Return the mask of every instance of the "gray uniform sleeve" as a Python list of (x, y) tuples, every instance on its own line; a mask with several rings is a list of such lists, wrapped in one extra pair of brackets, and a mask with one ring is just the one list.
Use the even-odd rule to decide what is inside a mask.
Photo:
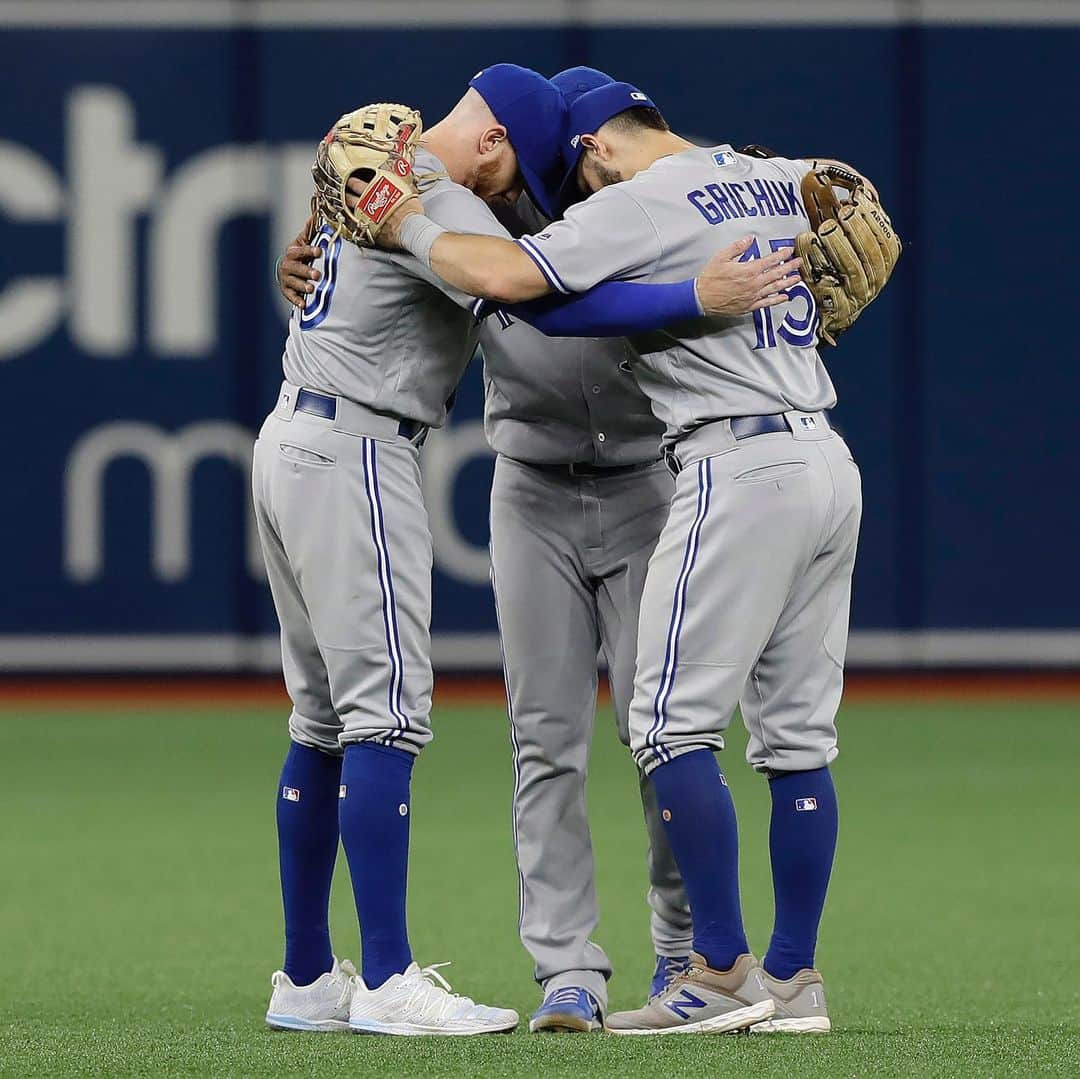
[[(437, 187), (422, 199), (425, 213), (433, 221), (452, 232), (510, 239), (511, 235), (482, 200), (466, 189), (457, 185), (445, 184)], [(436, 287), (461, 308), (470, 309), (476, 302), (476, 298), (451, 286), (428, 267), (406, 252), (393, 254), (392, 261), (405, 272)]]
[(561, 293), (583, 292), (603, 281), (611, 279), (641, 279), (649, 277), (663, 252), (659, 233), (651, 217), (635, 199), (614, 185), (603, 189), (569, 210), (563, 220), (552, 224), (538, 234), (520, 238), (517, 242), (536, 264), (552, 288)]

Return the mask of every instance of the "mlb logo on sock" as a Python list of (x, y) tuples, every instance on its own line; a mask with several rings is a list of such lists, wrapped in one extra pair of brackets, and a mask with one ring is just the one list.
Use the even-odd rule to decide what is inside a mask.
[(292, 787), (284, 786), (282, 789), (282, 796), (286, 801), (297, 802), (300, 800), (301, 794), (300, 790)]
[(815, 811), (818, 807), (816, 798), (801, 798), (795, 800), (795, 805), (796, 811), (802, 812), (809, 811)]
[(339, 799), (343, 799), (346, 798), (347, 792), (347, 786), (343, 784), (339, 786)]

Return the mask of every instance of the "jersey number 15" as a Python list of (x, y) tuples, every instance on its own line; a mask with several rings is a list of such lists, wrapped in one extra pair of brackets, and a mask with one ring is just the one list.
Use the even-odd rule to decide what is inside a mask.
[[(804, 299), (806, 307), (803, 315), (799, 317), (789, 310), (778, 325), (774, 324), (773, 308), (763, 308), (752, 312), (756, 333), (755, 350), (777, 347), (777, 333), (787, 343), (796, 347), (810, 347), (815, 345), (818, 314), (813, 295), (805, 284), (800, 283), (787, 290), (789, 303)], [(761, 258), (761, 253), (756, 238), (739, 260), (741, 262)], [(795, 244), (792, 238), (769, 240), (772, 253)]]

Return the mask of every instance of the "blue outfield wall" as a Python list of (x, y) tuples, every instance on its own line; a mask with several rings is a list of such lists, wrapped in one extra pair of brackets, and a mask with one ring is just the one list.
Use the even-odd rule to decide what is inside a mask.
[[(273, 665), (275, 623), (247, 516), (247, 467), (254, 430), (275, 398), (286, 311), (270, 286), (270, 264), (306, 215), (307, 170), (315, 140), (342, 111), (371, 99), (407, 99), (433, 118), (450, 106), (473, 71), (497, 59), (526, 63), (548, 73), (575, 61), (593, 63), (648, 88), (680, 132), (714, 141), (763, 142), (792, 155), (828, 154), (850, 160), (876, 179), (908, 248), (891, 288), (828, 360), (841, 396), (836, 417), (863, 468), (866, 510), (854, 602), (855, 658), (868, 662), (998, 660), (1080, 663), (1080, 586), (1075, 563), (1080, 521), (1073, 426), (1080, 393), (1070, 268), (1077, 232), (1069, 191), (1080, 162), (1075, 134), (1080, 26), (894, 26), (456, 26), (372, 30), (249, 26), (2, 28), (0, 57), (11, 88), (0, 113), (0, 373), (7, 486), (0, 555), (6, 568), (0, 615), (0, 667), (264, 667)], [(430, 440), (425, 468), (437, 552), (436, 653), (447, 665), (491, 665), (494, 616), (486, 575), (488, 455), (482, 441), (480, 370), (472, 365), (447, 432)], [(820, 56), (843, 58), (836, 72), (820, 65)]]

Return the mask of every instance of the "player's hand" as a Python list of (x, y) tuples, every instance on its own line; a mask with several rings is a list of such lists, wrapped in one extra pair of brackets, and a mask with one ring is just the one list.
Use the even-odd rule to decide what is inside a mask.
[(306, 305), (306, 296), (314, 291), (315, 285), (322, 277), (322, 272), (311, 264), (323, 256), (323, 250), (308, 243), (311, 232), (312, 221), (310, 217), (303, 229), (286, 249), (277, 267), (277, 281), (279, 289), (285, 298), (294, 306), (302, 308)]
[[(376, 239), (376, 246), (391, 250), (401, 250), (401, 245), (399, 239), (401, 227), (406, 218), (415, 214), (423, 214), (423, 208), (419, 198), (411, 195), (398, 205), (383, 223)], [(354, 178), (347, 181), (345, 199), (350, 210), (355, 210), (365, 190), (365, 184)]]
[(696, 280), (696, 288), (704, 313), (711, 316), (739, 316), (758, 309), (788, 302), (787, 290), (801, 281), (799, 259), (793, 258), (794, 248), (783, 248), (762, 258), (739, 261), (753, 243), (753, 237), (744, 237), (718, 253), (705, 267)]

